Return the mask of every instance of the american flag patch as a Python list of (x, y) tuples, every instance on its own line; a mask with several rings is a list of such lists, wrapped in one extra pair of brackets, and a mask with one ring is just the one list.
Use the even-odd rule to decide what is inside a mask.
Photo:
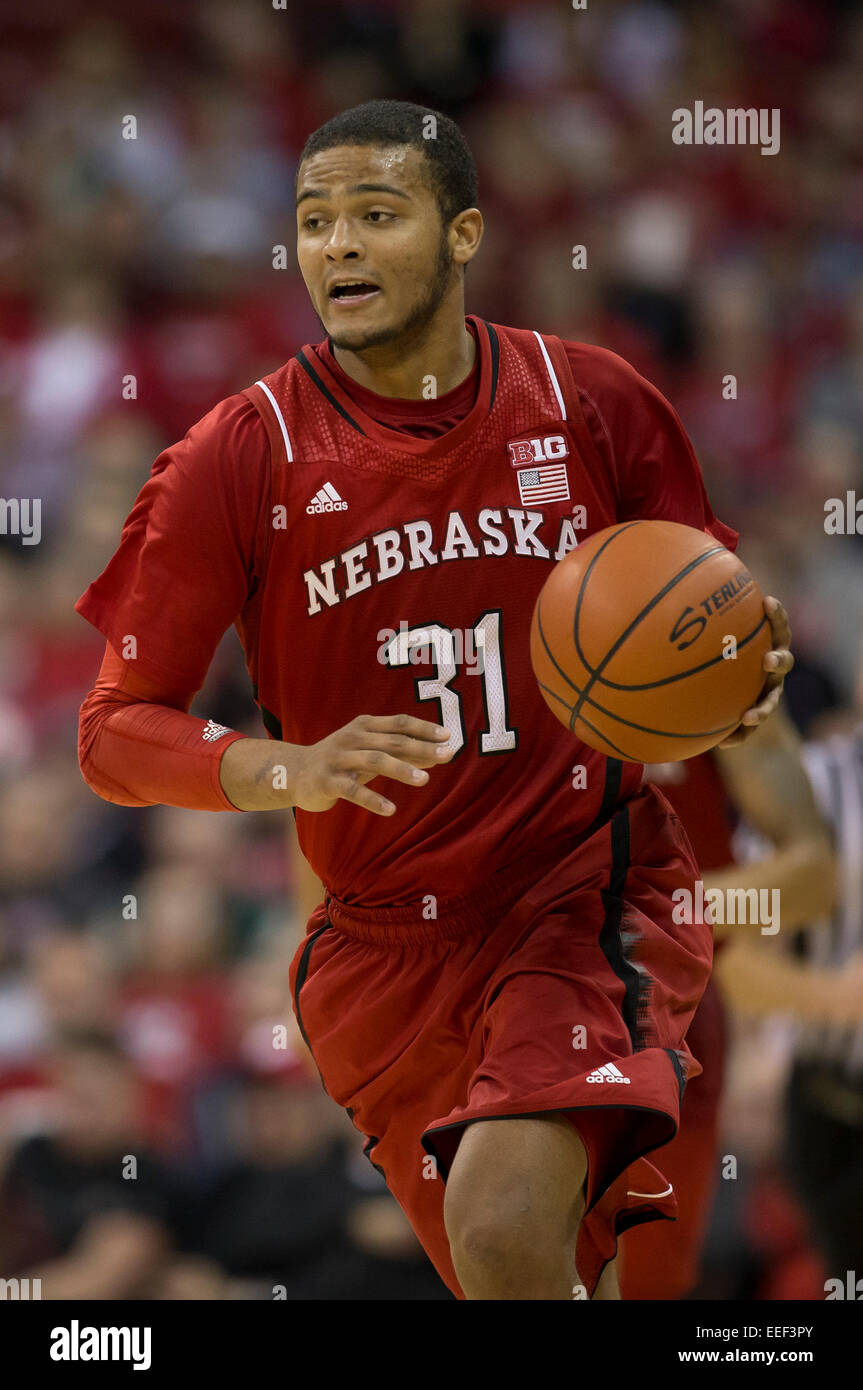
[(538, 505), (570, 498), (566, 463), (556, 463), (534, 469), (521, 469), (517, 474), (520, 497), (523, 504)]

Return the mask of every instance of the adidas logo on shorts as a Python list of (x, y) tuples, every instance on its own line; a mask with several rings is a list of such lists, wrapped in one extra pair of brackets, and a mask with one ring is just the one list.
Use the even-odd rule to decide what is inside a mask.
[(332, 484), (328, 480), (317, 492), (305, 510), (309, 514), (338, 511), (348, 509), (348, 503), (342, 499)]
[(631, 1079), (623, 1075), (617, 1067), (612, 1063), (607, 1063), (592, 1072), (586, 1078), (587, 1082), (596, 1083), (601, 1083), (608, 1082), (620, 1084), (631, 1084)]

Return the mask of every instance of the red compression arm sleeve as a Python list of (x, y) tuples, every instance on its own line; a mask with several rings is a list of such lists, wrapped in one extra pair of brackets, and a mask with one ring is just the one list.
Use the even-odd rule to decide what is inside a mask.
[(143, 678), (107, 644), (98, 679), (80, 709), (78, 748), (79, 764), (86, 783), (103, 799), (126, 806), (165, 804), (189, 809), (239, 811), (225, 796), (219, 780), (219, 765), (225, 748), (245, 735), (230, 730), (210, 741), (203, 738), (208, 722), (187, 713), (194, 694)]

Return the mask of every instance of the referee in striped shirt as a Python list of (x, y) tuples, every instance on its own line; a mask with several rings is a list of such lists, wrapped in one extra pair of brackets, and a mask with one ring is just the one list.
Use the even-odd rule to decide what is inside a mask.
[[(838, 997), (833, 1021), (798, 1023), (794, 1061), (789, 1082), (787, 1146), (790, 1174), (811, 1217), (814, 1233), (834, 1275), (852, 1269), (863, 1275), (863, 1021), (850, 1023)], [(843, 996), (856, 981), (863, 996), (863, 725), (859, 723), (853, 731), (803, 746), (803, 757), (820, 811), (833, 827), (837, 867), (836, 904), (831, 916), (796, 934), (794, 954), (816, 973), (831, 969), (841, 973)]]

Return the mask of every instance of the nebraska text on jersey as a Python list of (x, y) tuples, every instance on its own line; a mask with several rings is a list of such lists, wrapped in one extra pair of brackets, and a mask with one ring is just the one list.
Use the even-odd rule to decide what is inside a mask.
[(543, 512), (516, 508), (484, 508), (468, 522), (457, 509), (449, 512), (445, 526), (437, 536), (431, 521), (421, 518), (379, 531), (302, 574), (307, 587), (309, 616), (321, 612), (323, 604), (330, 607), (400, 573), (403, 569), (414, 570), (452, 560), (513, 554), (558, 560), (578, 544), (576, 532), (587, 527), (586, 507), (575, 506), (571, 515), (547, 522)]

